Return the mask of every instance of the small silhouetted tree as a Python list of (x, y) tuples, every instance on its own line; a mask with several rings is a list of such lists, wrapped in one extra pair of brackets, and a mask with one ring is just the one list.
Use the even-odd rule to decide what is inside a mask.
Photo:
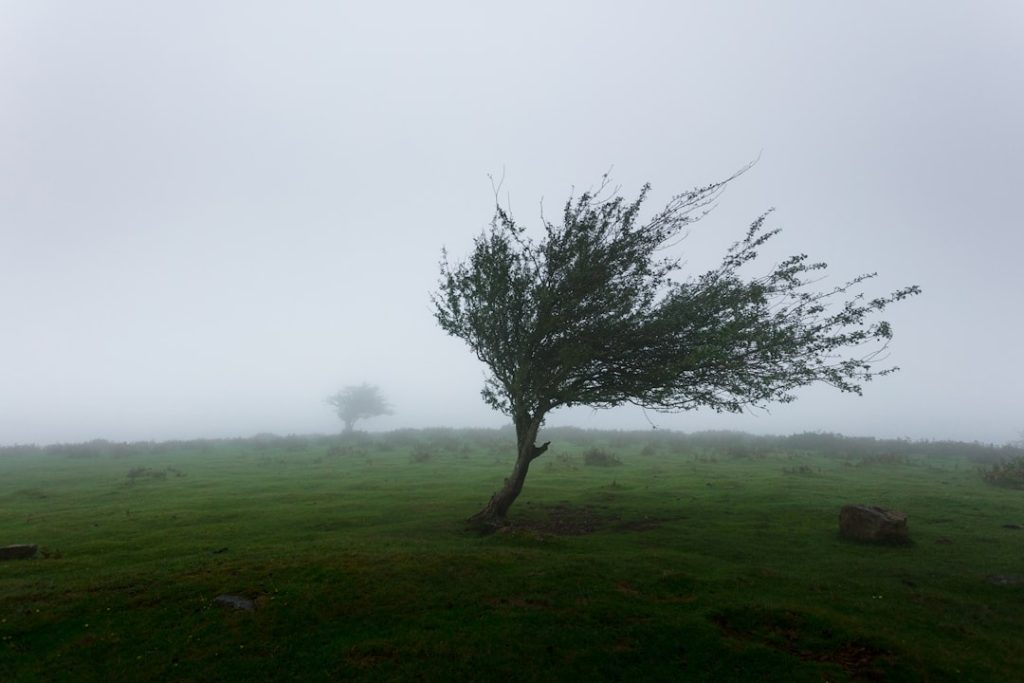
[(915, 285), (870, 300), (852, 290), (875, 274), (863, 275), (834, 288), (812, 289), (827, 264), (811, 262), (802, 254), (785, 259), (758, 277), (741, 274), (778, 230), (765, 230), (766, 213), (753, 222), (744, 238), (729, 248), (719, 266), (695, 277), (676, 279), (681, 261), (666, 254), (691, 223), (703, 216), (731, 178), (678, 195), (647, 221), (639, 216), (649, 185), (631, 202), (607, 188), (607, 176), (599, 189), (568, 197), (559, 224), (543, 220), (544, 232), (537, 241), (498, 204), (489, 229), (477, 237), (467, 260), (452, 264), (444, 251), (439, 288), (432, 296), (437, 321), (446, 332), (463, 340), (490, 371), (481, 395), (488, 404), (513, 418), (518, 454), (511, 474), (482, 510), (468, 520), (483, 531), (499, 526), (521, 490), (531, 462), (546, 451), (550, 443), (536, 444), (539, 429), (550, 410), (570, 406), (610, 407), (627, 404), (671, 412), (707, 407), (717, 411), (738, 412), (775, 401), (792, 402), (795, 388), (819, 382), (859, 395), (862, 383), (897, 369), (873, 367), (893, 335), (889, 323), (872, 319), (891, 303), (920, 292)]
[(327, 403), (335, 408), (338, 416), (344, 423), (344, 431), (348, 433), (352, 432), (357, 420), (393, 413), (391, 407), (380, 393), (378, 387), (364, 383), (357, 386), (348, 386), (327, 399)]

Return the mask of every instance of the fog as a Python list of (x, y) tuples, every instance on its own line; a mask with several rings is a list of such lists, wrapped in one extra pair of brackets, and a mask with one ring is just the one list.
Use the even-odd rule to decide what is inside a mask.
[(1016, 200), (1024, 183), (1024, 5), (1016, 2), (906, 3), (497, 3), (0, 2), (0, 443), (187, 438), (340, 431), (341, 425), (323, 400), (346, 384), (378, 384), (395, 413), (359, 424), (371, 430), (434, 426), (502, 426), (507, 420), (479, 399), (485, 369), (462, 344), (437, 328), (430, 304), (442, 246), (460, 258), (491, 217), (494, 199), (488, 174), (504, 177), (501, 194), (522, 223), (538, 228), (541, 203), (553, 214), (572, 190), (594, 184), (608, 169), (627, 195), (652, 182), (650, 212), (678, 192), (725, 177), (760, 156), (678, 248), (691, 273), (711, 267), (759, 214), (775, 206), (770, 224), (783, 229), (762, 264), (800, 251), (831, 264), (823, 287), (877, 269), (869, 296), (917, 283), (925, 293), (889, 309), (895, 335), (888, 360), (902, 371), (867, 385), (862, 398), (815, 386), (802, 391), (797, 402), (738, 417), (702, 411), (667, 416), (634, 408), (559, 410), (548, 424), (621, 429), (734, 429), (773, 434), (823, 430), (855, 435), (1006, 442), (1021, 431), (1023, 234)]

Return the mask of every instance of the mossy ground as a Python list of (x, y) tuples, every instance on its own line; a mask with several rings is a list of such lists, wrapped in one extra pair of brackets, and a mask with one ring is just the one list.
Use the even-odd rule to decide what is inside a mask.
[[(39, 543), (36, 559), (0, 563), (0, 681), (529, 680), (741, 681), (944, 680), (1010, 681), (1024, 669), (1024, 529), (1024, 494), (986, 485), (971, 462), (959, 457), (855, 458), (830, 453), (705, 450), (598, 434), (579, 444), (565, 438), (534, 465), (507, 532), (481, 537), (463, 532), (462, 521), (483, 504), (511, 467), (511, 447), (455, 432), (432, 441), (429, 434), (342, 442), (222, 443), (77, 456), (36, 453), (0, 456), (0, 543)], [(837, 536), (837, 511), (844, 502), (891, 506), (909, 514), (912, 546), (877, 547), (845, 542)], [(612, 467), (584, 467), (582, 454), (596, 443), (622, 462)], [(218, 606), (213, 598), (224, 593), (256, 599), (252, 613)]]

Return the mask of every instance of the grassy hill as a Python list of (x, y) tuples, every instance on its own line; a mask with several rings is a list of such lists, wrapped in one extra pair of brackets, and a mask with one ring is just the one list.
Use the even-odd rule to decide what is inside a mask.
[[(534, 465), (508, 531), (484, 537), (464, 533), (461, 522), (482, 505), (512, 467), (513, 438), (507, 431), (406, 431), (346, 438), (264, 436), (241, 440), (0, 448), (0, 544), (38, 543), (35, 559), (0, 562), (0, 681), (468, 680), (477, 681), (661, 680), (666, 681), (1016, 680), (1024, 666), (1024, 491), (987, 484), (980, 470), (1021, 453), (971, 444), (891, 442), (823, 435), (762, 439), (739, 434), (601, 433), (566, 429), (547, 432), (553, 448)], [(912, 545), (879, 547), (843, 541), (837, 534), (838, 510), (844, 503), (882, 504), (908, 513)], [(223, 594), (251, 601), (252, 610), (217, 603)]]

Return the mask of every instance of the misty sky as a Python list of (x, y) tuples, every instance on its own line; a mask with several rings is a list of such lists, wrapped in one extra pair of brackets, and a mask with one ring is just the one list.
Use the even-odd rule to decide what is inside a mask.
[(856, 435), (1006, 442), (1023, 430), (1024, 234), (1018, 201), (1024, 179), (1024, 2), (442, 2), (422, 3), (0, 0), (0, 444), (108, 439), (135, 440), (339, 431), (341, 425), (323, 399), (347, 384), (377, 383), (394, 404), (396, 414), (364, 423), (367, 428), (499, 426), (507, 421), (480, 400), (484, 370), (463, 345), (437, 328), (429, 301), (442, 245), (461, 257), (491, 217), (494, 199), (488, 174), (505, 175), (502, 195), (522, 223), (538, 227), (541, 202), (553, 215), (573, 187), (590, 187), (608, 169), (627, 195), (652, 182), (651, 212), (680, 190), (721, 179), (760, 155), (760, 163), (730, 186), (717, 209), (677, 248), (694, 274), (712, 266), (758, 214), (775, 206), (770, 225), (784, 230), (764, 256), (763, 269), (792, 252), (830, 263), (828, 285), (876, 269), (869, 296), (918, 283), (925, 293), (890, 310), (895, 336), (889, 360), (903, 371), (868, 385), (861, 399), (820, 387), (802, 390), (798, 402), (749, 416), (720, 416), (708, 411), (646, 416), (638, 409), (557, 411), (548, 423), (613, 428), (740, 429), (761, 433), (833, 431)]

